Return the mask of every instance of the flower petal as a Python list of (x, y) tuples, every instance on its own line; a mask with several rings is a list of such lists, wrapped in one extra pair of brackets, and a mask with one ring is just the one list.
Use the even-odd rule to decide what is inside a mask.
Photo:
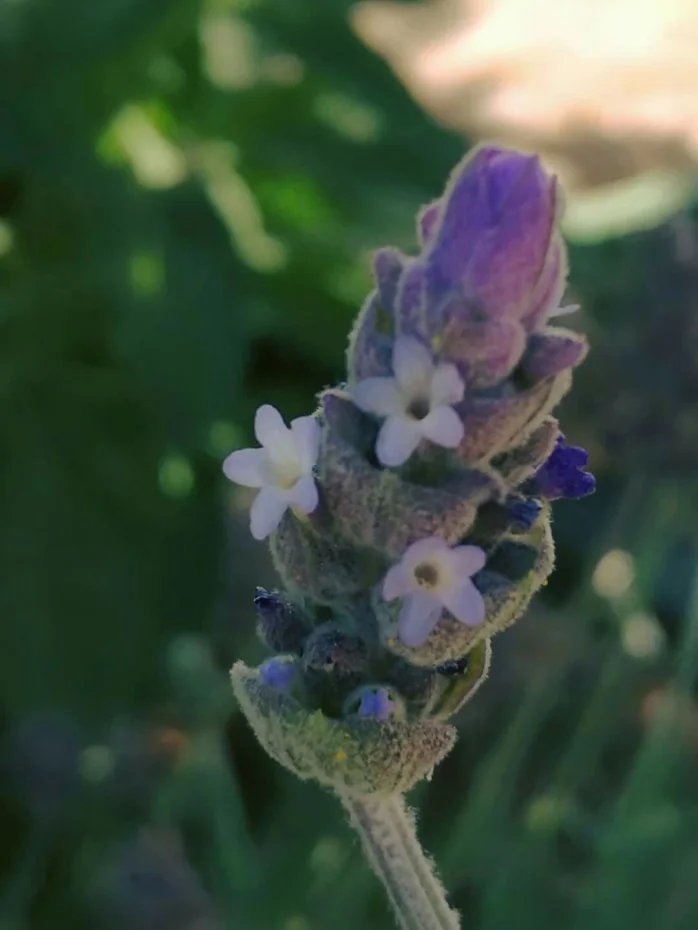
[(222, 468), (224, 473), (228, 479), (238, 484), (248, 487), (262, 487), (265, 482), (265, 478), (267, 459), (265, 451), (261, 449), (242, 449), (232, 453), (224, 460)]
[(417, 587), (417, 583), (414, 577), (406, 568), (402, 561), (391, 567), (385, 576), (382, 586), (382, 596), (385, 601), (391, 601), (398, 597), (408, 594)]
[(482, 595), (471, 581), (467, 580), (466, 582), (449, 588), (439, 593), (443, 604), (455, 619), (469, 626), (477, 626), (485, 620), (485, 604)]
[(283, 420), (278, 410), (271, 405), (267, 404), (262, 406), (256, 411), (254, 428), (256, 437), (262, 446), (268, 446), (273, 445), (281, 438), (285, 438), (288, 433), (288, 429)]
[(405, 404), (395, 379), (388, 377), (376, 377), (359, 381), (352, 390), (352, 398), (356, 406), (365, 412), (383, 416), (398, 415), (404, 412)]
[(312, 475), (306, 475), (298, 480), (291, 490), (287, 494), (287, 499), (290, 505), (297, 509), (304, 514), (309, 514), (313, 512), (318, 505), (319, 499), (317, 486), (315, 480)]
[(459, 403), (463, 399), (465, 388), (464, 382), (454, 364), (443, 363), (438, 365), (432, 377), (430, 392), (430, 399), (432, 407)]
[(407, 461), (419, 444), (422, 434), (418, 423), (403, 417), (391, 416), (384, 421), (379, 433), (376, 445), (376, 453), (379, 460), (384, 466), (398, 466)]
[(432, 442), (445, 448), (457, 448), (464, 438), (464, 426), (455, 410), (449, 406), (440, 406), (431, 411), (419, 424), (422, 434)]
[(441, 615), (441, 605), (433, 596), (425, 592), (421, 591), (404, 597), (398, 620), (398, 629), (400, 638), (406, 646), (419, 646), (424, 643), (436, 625)]
[(294, 419), (291, 423), (291, 433), (296, 442), (297, 455), (303, 471), (309, 473), (316, 464), (319, 452), (320, 438), (320, 424), (314, 416), (305, 416)]
[(427, 393), (433, 370), (433, 364), (431, 354), (424, 344), (415, 338), (408, 336), (399, 336), (396, 340), (393, 355), (393, 368), (399, 387), (405, 392), (411, 394)]
[(277, 528), (289, 504), (287, 493), (273, 487), (264, 487), (258, 494), (251, 507), (250, 516), (251, 531), (254, 538), (258, 540), (263, 540)]
[(450, 556), (452, 565), (458, 577), (462, 578), (465, 576), (469, 577), (482, 569), (486, 562), (486, 555), (483, 549), (478, 546), (470, 545), (460, 545), (451, 550)]
[(405, 567), (407, 571), (411, 571), (414, 567), (422, 561), (428, 560), (438, 565), (444, 553), (450, 553), (450, 548), (445, 540), (437, 536), (432, 536), (420, 540), (410, 545), (403, 555), (401, 562)]

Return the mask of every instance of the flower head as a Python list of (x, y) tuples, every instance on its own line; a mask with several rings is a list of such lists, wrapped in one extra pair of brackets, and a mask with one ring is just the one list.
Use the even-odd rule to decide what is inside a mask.
[(463, 425), (452, 405), (462, 401), (464, 393), (464, 384), (455, 366), (447, 363), (435, 364), (429, 351), (419, 340), (408, 336), (398, 336), (395, 342), (392, 359), (394, 376), (369, 378), (359, 381), (352, 390), (354, 403), (364, 411), (385, 418), (380, 430), (376, 446), (376, 454), (381, 463), (388, 466), (399, 466), (409, 458), (423, 439), (444, 447), (453, 448), (459, 445), (464, 435)]
[(431, 537), (415, 543), (408, 548), (400, 562), (389, 570), (383, 581), (382, 594), (386, 601), (402, 598), (398, 621), (399, 637), (407, 646), (419, 646), (424, 643), (436, 625), (445, 607), (456, 620), (469, 626), (479, 625), (485, 618), (485, 605), (482, 596), (471, 580), (471, 576), (483, 568), (486, 560), (485, 552), (477, 546), (465, 545), (452, 548), (440, 537)]
[(264, 405), (258, 409), (255, 420), (255, 434), (262, 447), (258, 449), (246, 449), (235, 451), (226, 458), (223, 464), (223, 471), (230, 480), (248, 487), (261, 488), (250, 509), (251, 531), (255, 539), (262, 540), (275, 530), (289, 507), (305, 515), (314, 511), (318, 504), (318, 491), (312, 472), (318, 457), (320, 432), (319, 424), (313, 416), (295, 418), (288, 429), (277, 409), (270, 405)]
[(553, 451), (544, 463), (527, 483), (527, 492), (539, 495), (552, 500), (563, 497), (570, 498), (579, 498), (592, 493), (596, 486), (596, 480), (592, 474), (584, 470), (588, 460), (588, 453), (582, 447), (566, 446), (564, 436), (560, 435)]

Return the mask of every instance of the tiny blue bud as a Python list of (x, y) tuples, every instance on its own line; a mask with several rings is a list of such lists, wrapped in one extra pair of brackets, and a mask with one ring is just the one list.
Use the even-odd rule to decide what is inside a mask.
[(542, 511), (542, 503), (534, 498), (525, 498), (523, 499), (514, 499), (507, 506), (507, 513), (514, 528), (523, 531), (529, 530), (533, 525)]
[(287, 692), (289, 691), (296, 675), (296, 667), (295, 662), (292, 657), (274, 657), (263, 662), (259, 669), (261, 677), (265, 684), (280, 691)]
[(552, 500), (559, 498), (579, 498), (590, 494), (595, 490), (596, 482), (593, 475), (584, 470), (588, 460), (588, 453), (582, 447), (566, 446), (564, 436), (560, 435), (553, 451), (549, 457), (526, 484), (526, 493), (536, 494)]
[(357, 712), (359, 716), (368, 717), (384, 720), (389, 718), (394, 712), (396, 705), (395, 701), (391, 699), (388, 691), (384, 688), (379, 688), (373, 689), (369, 688), (362, 693)]

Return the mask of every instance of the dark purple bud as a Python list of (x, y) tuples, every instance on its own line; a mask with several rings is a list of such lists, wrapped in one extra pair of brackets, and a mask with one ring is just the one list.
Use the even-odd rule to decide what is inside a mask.
[(561, 434), (555, 448), (547, 460), (526, 484), (526, 493), (534, 494), (552, 500), (560, 498), (579, 498), (589, 495), (595, 490), (596, 480), (592, 474), (584, 470), (588, 460), (588, 453), (581, 447), (567, 446)]
[(257, 586), (254, 602), (255, 611), (259, 619), (259, 631), (265, 643), (275, 652), (301, 654), (303, 642), (309, 631), (307, 626), (296, 608), (285, 598), (277, 592), (271, 592)]
[(394, 700), (391, 699), (389, 691), (384, 688), (368, 688), (362, 693), (357, 711), (359, 716), (368, 717), (382, 720), (386, 720), (394, 713), (396, 705)]
[(277, 690), (284, 692), (288, 692), (291, 688), (297, 672), (296, 664), (293, 658), (289, 656), (273, 657), (263, 662), (259, 669), (261, 677), (265, 684)]

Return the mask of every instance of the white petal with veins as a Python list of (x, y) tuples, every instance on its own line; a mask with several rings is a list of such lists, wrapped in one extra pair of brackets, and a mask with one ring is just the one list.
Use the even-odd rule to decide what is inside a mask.
[(319, 453), (320, 433), (320, 427), (316, 418), (312, 416), (305, 416), (294, 419), (291, 423), (291, 434), (296, 442), (297, 454), (301, 468), (307, 472), (311, 471), (315, 464)]
[(434, 367), (429, 350), (415, 338), (406, 336), (398, 336), (395, 342), (393, 354), (393, 368), (398, 384), (403, 391), (416, 393), (427, 392)]
[(465, 388), (464, 383), (455, 365), (448, 363), (443, 363), (438, 365), (431, 380), (430, 399), (432, 407), (459, 403), (463, 399)]
[(471, 581), (468, 580), (464, 583), (446, 590), (442, 593), (442, 603), (451, 614), (459, 621), (469, 626), (479, 625), (485, 618), (485, 606), (483, 597)]
[(398, 629), (400, 638), (406, 645), (415, 647), (423, 644), (434, 628), (441, 614), (441, 605), (432, 595), (419, 591), (404, 598), (400, 611), (398, 621)]
[(279, 524), (288, 506), (287, 494), (276, 487), (266, 486), (260, 490), (253, 503), (250, 511), (251, 531), (254, 538), (261, 541), (273, 532)]
[(462, 545), (450, 550), (450, 559), (455, 571), (461, 576), (465, 575), (469, 576), (479, 571), (484, 567), (486, 560), (485, 552), (478, 546), (468, 545)]
[(254, 428), (256, 438), (262, 446), (272, 446), (277, 442), (286, 438), (288, 430), (278, 410), (271, 405), (266, 404), (260, 407), (256, 412)]
[(319, 501), (317, 485), (312, 475), (306, 475), (299, 480), (294, 487), (287, 492), (289, 503), (303, 513), (308, 514), (313, 512), (317, 506)]
[(265, 484), (266, 478), (267, 457), (263, 449), (243, 449), (232, 453), (223, 461), (223, 472), (231, 481), (247, 487), (261, 487)]
[(430, 412), (420, 424), (423, 435), (434, 443), (446, 448), (457, 448), (464, 438), (464, 426), (455, 410), (448, 406), (440, 406)]
[(387, 416), (400, 414), (404, 412), (404, 403), (395, 379), (386, 377), (369, 378), (359, 382), (352, 391), (352, 398), (355, 404), (363, 411), (381, 416)]
[(391, 416), (384, 421), (379, 433), (376, 448), (376, 454), (381, 463), (388, 466), (400, 466), (410, 457), (417, 447), (422, 437), (421, 431), (417, 422), (409, 420), (403, 417)]

